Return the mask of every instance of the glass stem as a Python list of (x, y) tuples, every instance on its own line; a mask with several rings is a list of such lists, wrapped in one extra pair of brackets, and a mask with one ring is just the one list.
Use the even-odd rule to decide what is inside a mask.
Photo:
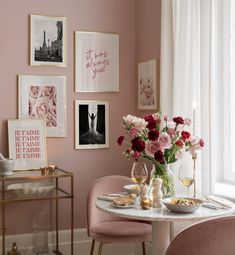
[(187, 199), (189, 196), (189, 185), (187, 188)]

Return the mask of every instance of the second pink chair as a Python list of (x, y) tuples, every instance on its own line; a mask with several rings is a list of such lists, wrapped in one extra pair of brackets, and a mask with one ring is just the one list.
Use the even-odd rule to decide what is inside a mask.
[(166, 255), (229, 255), (235, 255), (235, 216), (228, 216), (226, 217), (218, 218), (201, 222), (197, 224), (191, 226), (180, 233), (175, 237), (166, 251)]
[(106, 213), (102, 212), (96, 208), (95, 203), (98, 195), (102, 195), (110, 193), (115, 193), (119, 192), (123, 190), (123, 186), (132, 183), (131, 179), (127, 177), (114, 175), (115, 176), (106, 176), (96, 180), (92, 185), (88, 196), (87, 205), (87, 228), (88, 234), (92, 239), (92, 243), (91, 248), (90, 255), (93, 255), (94, 249), (95, 241), (99, 242), (99, 248), (98, 255), (101, 255), (102, 251), (102, 246), (106, 243), (129, 242), (142, 242), (143, 255), (145, 255), (145, 241), (151, 241), (152, 235), (152, 229), (151, 224), (126, 219), (113, 216)]

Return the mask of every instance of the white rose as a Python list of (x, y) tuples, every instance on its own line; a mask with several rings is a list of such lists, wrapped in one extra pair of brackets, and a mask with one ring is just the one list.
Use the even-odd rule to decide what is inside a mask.
[(125, 117), (123, 117), (123, 119), (125, 123), (127, 126), (131, 126), (133, 124), (135, 117), (136, 116), (128, 115)]
[(145, 119), (140, 118), (136, 118), (135, 116), (134, 122), (135, 123), (133, 123), (135, 128), (140, 131), (144, 130), (148, 124), (149, 123), (144, 120)]

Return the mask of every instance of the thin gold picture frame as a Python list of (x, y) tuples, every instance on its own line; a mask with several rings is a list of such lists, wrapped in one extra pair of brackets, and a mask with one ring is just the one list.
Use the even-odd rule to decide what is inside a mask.
[(14, 170), (37, 169), (47, 166), (47, 149), (45, 133), (45, 123), (43, 120), (21, 119), (8, 119), (8, 134), (9, 154), (9, 158), (14, 159), (15, 163)]
[(155, 59), (154, 59), (147, 61), (138, 63), (138, 110), (157, 110), (159, 106), (159, 61)]
[[(74, 58), (75, 65), (74, 66), (74, 74), (75, 84), (74, 86), (75, 92), (83, 93), (83, 92), (87, 93), (92, 92), (92, 93), (107, 92), (119, 92), (119, 88), (120, 86), (119, 81), (120, 59), (119, 43), (120, 39), (120, 34), (112, 32), (102, 32), (84, 31), (80, 30), (74, 32), (75, 57)], [(98, 54), (102, 51), (101, 48), (103, 49), (99, 43), (102, 38), (103, 41), (107, 40), (112, 41), (110, 48), (113, 48), (110, 51), (111, 58), (112, 58), (110, 62), (112, 66), (109, 67), (112, 73), (112, 81), (108, 82), (102, 83), (102, 79), (104, 78), (104, 74), (102, 74), (95, 85), (91, 83), (91, 71), (89, 74), (87, 71), (84, 63), (80, 63), (85, 56), (83, 50), (87, 50), (87, 48), (90, 40), (91, 44), (93, 39), (93, 46), (99, 45), (96, 53), (93, 47), (94, 54)], [(85, 45), (86, 47), (83, 47), (82, 42), (83, 39), (78, 36), (87, 36)], [(81, 78), (86, 73), (86, 81)], [(105, 60), (102, 58), (101, 62)], [(99, 62), (100, 58), (96, 61)]]
[[(47, 86), (51, 87), (53, 84), (55, 88), (55, 95), (54, 95), (56, 102), (56, 118), (56, 125), (48, 125), (46, 128), (46, 137), (67, 137), (67, 115), (66, 92), (66, 76), (41, 75), (32, 75), (18, 74), (18, 117), (21, 119), (30, 119), (29, 109), (29, 94), (30, 86), (38, 87), (40, 89), (47, 88)], [(50, 112), (51, 112), (50, 108), (55, 106), (47, 103), (53, 101), (50, 94), (46, 97), (39, 97), (39, 95), (35, 95), (34, 98), (35, 102), (40, 100), (43, 107), (41, 116), (39, 113), (40, 109), (40, 105), (35, 103), (35, 110), (39, 116), (35, 116), (31, 119), (44, 119), (54, 117)], [(48, 108), (46, 113), (44, 108)]]
[[(29, 16), (30, 24), (30, 66), (54, 66), (67, 67), (67, 17), (61, 16), (53, 16), (36, 14), (32, 14)], [(50, 40), (47, 36), (47, 30), (50, 30)], [(42, 35), (44, 39), (38, 40)], [(36, 29), (40, 31), (40, 33), (36, 33)], [(51, 27), (52, 23), (54, 23), (54, 28)], [(37, 28), (36, 26), (35, 22), (38, 22)], [(61, 23), (58, 24), (58, 22), (63, 22), (61, 27)], [(37, 60), (35, 60), (35, 55), (37, 56)], [(60, 62), (60, 56), (63, 59)], [(57, 38), (55, 37), (57, 32)]]
[[(75, 100), (74, 108), (75, 120), (75, 149), (105, 149), (109, 148), (109, 102), (107, 101), (93, 100)], [(82, 114), (80, 112), (79, 106), (81, 105), (87, 105), (88, 107), (88, 112), (89, 110), (89, 106), (94, 106), (103, 105), (105, 108), (105, 132), (104, 130), (105, 142), (101, 144), (100, 144), (95, 141), (93, 142), (91, 137), (93, 134), (91, 121), (89, 119), (89, 129), (87, 132), (87, 141), (91, 138), (90, 142), (85, 143), (87, 144), (82, 144), (80, 141), (81, 134), (80, 131), (80, 120), (79, 122), (80, 116), (78, 115)], [(94, 135), (101, 135), (94, 131), (96, 134)], [(98, 116), (95, 116), (96, 120), (97, 121)], [(84, 123), (85, 121), (86, 120), (81, 121)], [(94, 129), (96, 128), (94, 123)], [(87, 115), (87, 119), (89, 118)], [(89, 111), (88, 114), (90, 114)]]

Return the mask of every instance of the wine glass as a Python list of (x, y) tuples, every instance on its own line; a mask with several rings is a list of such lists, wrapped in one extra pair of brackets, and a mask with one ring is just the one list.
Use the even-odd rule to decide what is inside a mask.
[(178, 178), (181, 184), (185, 187), (186, 187), (187, 191), (187, 197), (189, 197), (189, 190), (190, 186), (194, 183), (193, 164), (193, 162), (192, 157), (190, 153), (186, 153), (183, 157), (181, 161), (180, 170), (179, 168)]
[(135, 161), (132, 166), (131, 173), (131, 177), (134, 183), (138, 184), (139, 188), (139, 192), (140, 190), (141, 184), (144, 184), (148, 177), (148, 173), (146, 165), (143, 162), (139, 161)]

